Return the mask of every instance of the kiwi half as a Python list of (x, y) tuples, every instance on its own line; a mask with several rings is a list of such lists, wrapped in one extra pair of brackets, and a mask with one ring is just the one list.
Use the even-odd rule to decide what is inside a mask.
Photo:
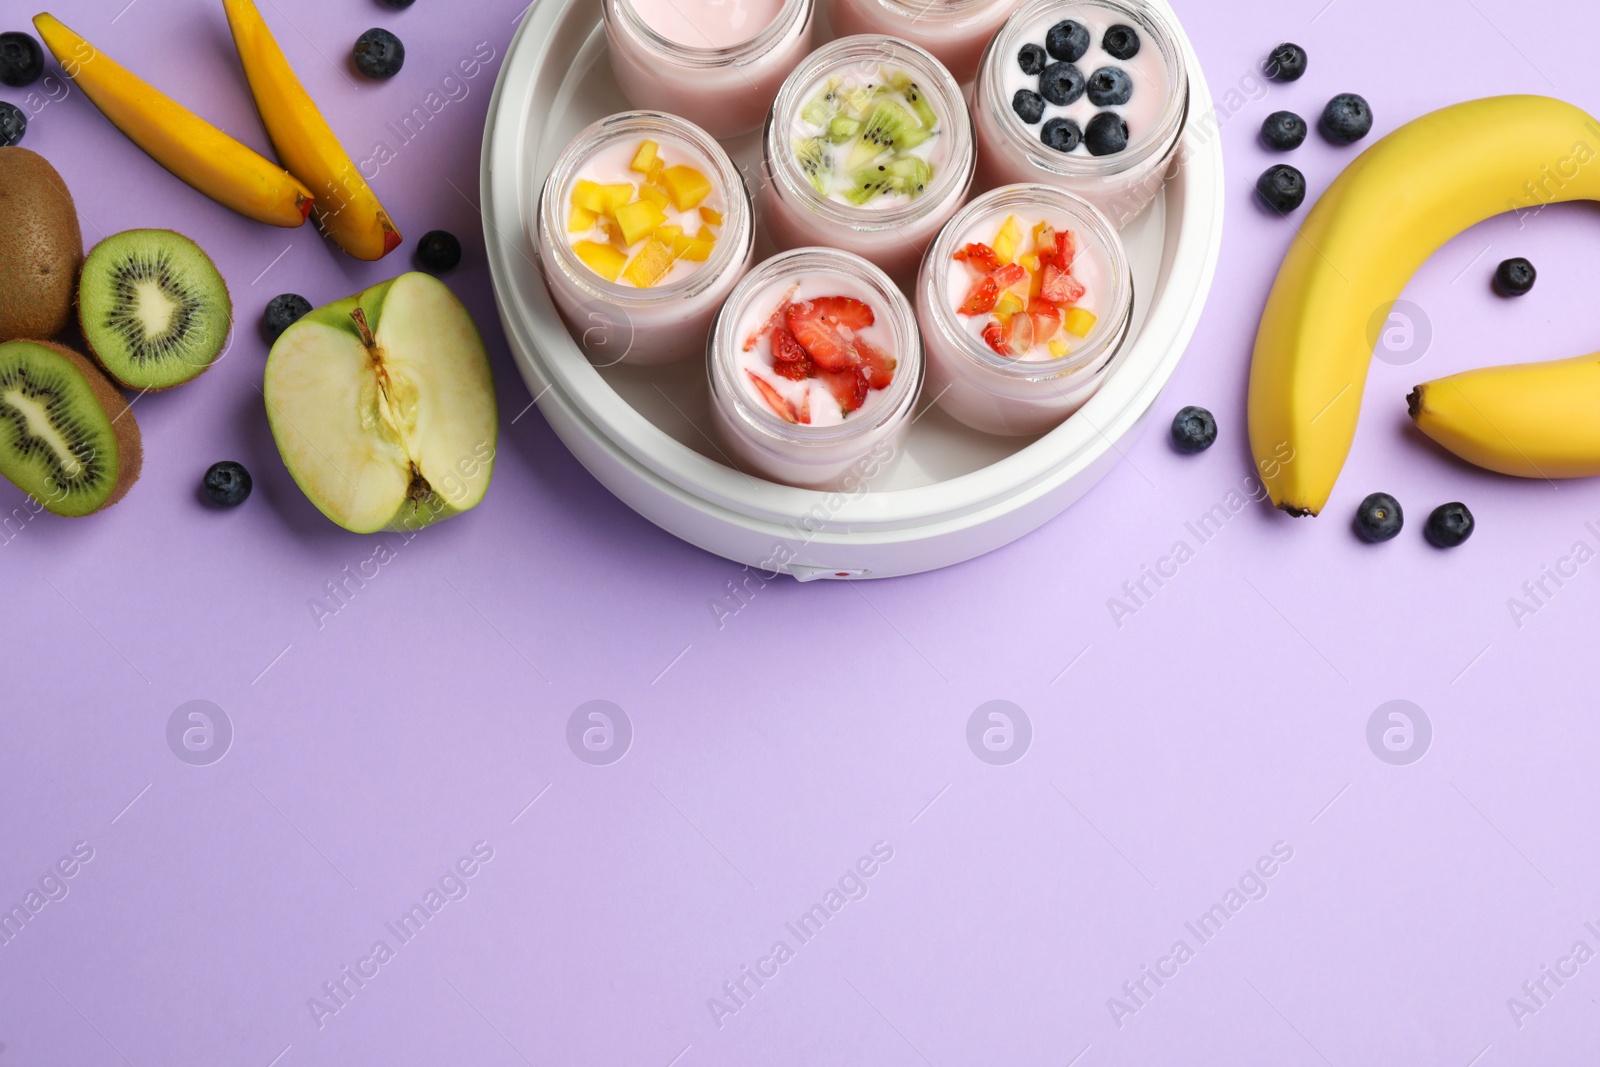
[(170, 230), (129, 230), (101, 241), (90, 253), (83, 266), (79, 288), (79, 313), (82, 331), (93, 355), (115, 380), (128, 387), (149, 390), (164, 389), (190, 380), (207, 370), (223, 349), (231, 326), (232, 307), (225, 282), (207, 255), (191, 239)]
[(71, 350), (47, 342), (17, 341), (0, 344), (0, 473), (53, 513), (76, 517), (97, 511), (119, 500), (138, 478), (142, 461), (140, 433), (127, 401), (88, 359)]

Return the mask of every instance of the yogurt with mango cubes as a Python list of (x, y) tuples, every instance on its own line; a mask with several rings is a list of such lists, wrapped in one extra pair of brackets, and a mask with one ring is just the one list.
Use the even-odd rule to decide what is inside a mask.
[(1004, 186), (976, 199), (954, 218), (927, 253), (916, 288), (917, 313), (924, 340), (929, 386), (941, 407), (959, 421), (984, 432), (1014, 436), (1042, 433), (1061, 423), (1096, 392), (1130, 332), (1133, 298), (1132, 272), (1116, 231), (1097, 209), (1069, 193), (1034, 185)]
[(536, 244), (543, 273), (552, 298), (574, 338), (597, 363), (661, 364), (702, 354), (715, 311), (753, 261), (753, 210), (740, 174), (721, 146), (704, 131), (677, 116), (651, 112), (629, 112), (603, 119), (580, 132), (560, 155), (541, 189)]

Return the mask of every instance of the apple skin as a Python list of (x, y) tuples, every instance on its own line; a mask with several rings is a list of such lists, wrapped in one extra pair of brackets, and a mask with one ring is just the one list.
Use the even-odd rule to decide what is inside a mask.
[(365, 320), (370, 335), (383, 335), (384, 312), (391, 293), (399, 286), (402, 294), (439, 299), (442, 293), (460, 316), (452, 325), (465, 330), (480, 357), (483, 385), (487, 393), (485, 434), (470, 456), (462, 455), (461, 462), (472, 461), (475, 479), (481, 470), (481, 487), (485, 492), (492, 475), (498, 435), (498, 416), (492, 377), (482, 339), (469, 314), (449, 290), (431, 275), (410, 271), (354, 295), (313, 310), (285, 331), (274, 345), (268, 359), (263, 395), (281, 458), (303, 492), (331, 521), (352, 532), (366, 534), (386, 530), (413, 532), (471, 509), (482, 499), (482, 490), (467, 505), (459, 507), (430, 486), (426, 496), (416, 499), (403, 495), (392, 512), (368, 521), (352, 522), (333, 501), (323, 498), (313, 481), (303, 476), (290, 456), (289, 437), (300, 432), (288, 418), (275, 382), (274, 359), (289, 359), (293, 350), (311, 330), (331, 330), (348, 336), (351, 347), (364, 349), (366, 342), (355, 316), (358, 310)]

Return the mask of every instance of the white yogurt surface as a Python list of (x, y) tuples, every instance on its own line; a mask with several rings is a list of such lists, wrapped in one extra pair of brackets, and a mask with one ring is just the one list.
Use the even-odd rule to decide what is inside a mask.
[(894, 376), (900, 375), (905, 363), (895, 348), (894, 335), (886, 320), (881, 299), (865, 284), (842, 275), (816, 272), (778, 280), (755, 293), (738, 315), (734, 339), (736, 378), (754, 404), (766, 410), (769, 406), (750, 379), (750, 372), (767, 382), (799, 412), (809, 403), (810, 426), (831, 426), (869, 414), (887, 389), (870, 390), (862, 406), (846, 415), (825, 381), (820, 377), (797, 381), (776, 374), (769, 331), (764, 331), (754, 347), (745, 351), (745, 341), (763, 327), (781, 305), (828, 296), (852, 297), (868, 305), (874, 311), (875, 323), (855, 334), (898, 359)]
[[(1014, 215), (1024, 235), (1018, 254), (1033, 251), (1033, 228), (1041, 222), (1049, 222), (1053, 229), (1066, 229), (1072, 232), (1078, 246), (1070, 274), (1087, 289), (1075, 306), (1100, 316), (1102, 304), (1107, 293), (1110, 268), (1107, 253), (1083, 229), (1074, 227), (1064, 218), (1051, 218), (1048, 213), (1011, 212), (1003, 210), (979, 220), (963, 234), (956, 248), (960, 249), (971, 243), (991, 245), (1008, 215)], [(959, 308), (984, 273), (968, 263), (952, 259), (946, 266), (946, 293), (952, 310)], [(992, 312), (973, 316), (956, 315), (956, 319), (973, 339), (987, 348), (982, 338), (983, 329), (995, 318)], [(1047, 341), (1035, 345), (1016, 359), (1023, 361), (1043, 361), (1059, 358), (1050, 351)], [(1066, 332), (1064, 326), (1055, 337), (1066, 343), (1070, 353), (1085, 345), (1102, 326), (1099, 320), (1087, 338), (1080, 338)]]
[[(1133, 26), (1126, 18), (1113, 11), (1091, 4), (1062, 4), (1028, 27), (1009, 57), (998, 57), (1003, 75), (1005, 116), (1033, 138), (1038, 138), (1045, 123), (1056, 117), (1071, 119), (1086, 133), (1090, 122), (1100, 110), (1114, 111), (1126, 121), (1129, 131), (1128, 148), (1122, 154), (1130, 154), (1156, 130), (1167, 103), (1170, 87), (1162, 55), (1149, 34), (1134, 26), (1142, 45), (1132, 60), (1118, 60), (1101, 47), (1107, 30), (1117, 24)], [(1043, 116), (1038, 124), (1025, 124), (1010, 105), (1017, 90), (1026, 89), (1039, 93), (1040, 76), (1025, 74), (1017, 56), (1024, 44), (1032, 43), (1044, 48), (1048, 29), (1064, 20), (1073, 20), (1088, 28), (1091, 44), (1085, 55), (1074, 63), (1087, 81), (1101, 67), (1118, 67), (1130, 76), (1134, 88), (1127, 104), (1101, 109), (1091, 102), (1087, 91), (1071, 105), (1059, 106), (1046, 101)], [(1089, 157), (1090, 153), (1082, 143), (1070, 155)], [(1058, 62), (1047, 53), (1046, 65)]]

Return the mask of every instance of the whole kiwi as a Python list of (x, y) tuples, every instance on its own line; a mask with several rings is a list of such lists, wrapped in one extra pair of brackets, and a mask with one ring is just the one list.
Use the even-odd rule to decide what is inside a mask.
[(81, 231), (73, 199), (59, 173), (42, 156), (22, 147), (0, 148), (0, 342), (15, 339), (45, 340), (59, 335), (70, 320), (78, 270), (84, 257)]

